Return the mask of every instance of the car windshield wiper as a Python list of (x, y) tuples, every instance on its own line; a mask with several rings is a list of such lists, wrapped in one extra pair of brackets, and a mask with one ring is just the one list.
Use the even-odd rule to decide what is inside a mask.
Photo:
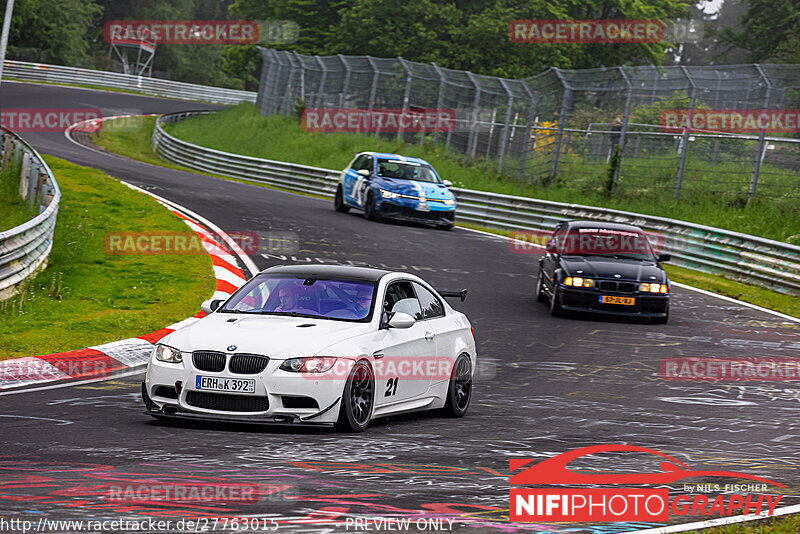
[(257, 312), (262, 315), (274, 315), (278, 316), (299, 317), (319, 319), (330, 319), (330, 318), (318, 315), (302, 313), (298, 312), (287, 312), (265, 311)]
[(255, 311), (246, 311), (235, 309), (222, 309), (218, 311), (221, 313), (228, 313), (249, 314), (256, 314), (260, 312)]
[(639, 258), (634, 256), (617, 254), (597, 254), (593, 253), (587, 255), (591, 256), (610, 257), (618, 259), (627, 259), (638, 260), (647, 259), (645, 258)]

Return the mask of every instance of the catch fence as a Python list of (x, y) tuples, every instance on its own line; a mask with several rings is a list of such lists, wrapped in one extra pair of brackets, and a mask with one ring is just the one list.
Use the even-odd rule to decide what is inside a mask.
[(678, 198), (694, 195), (727, 195), (742, 202), (753, 196), (800, 200), (800, 125), (773, 129), (772, 123), (763, 128), (729, 131), (724, 128), (669, 128), (669, 112), (681, 111), (683, 119), (714, 110), (727, 117), (740, 112), (789, 114), (800, 107), (800, 65), (676, 66), (642, 66), (568, 70), (553, 68), (535, 76), (518, 80), (492, 77), (394, 58), (376, 58), (368, 56), (307, 56), (299, 53), (261, 48), (263, 67), (257, 102), (262, 114), (294, 114), (299, 108), (420, 109), (445, 108), (455, 110), (455, 126), (451, 131), (379, 133), (372, 134), (413, 143), (433, 142), (462, 153), (467, 161), (490, 160), (499, 172), (542, 185), (558, 182), (586, 189), (622, 189), (631, 194), (669, 195)]

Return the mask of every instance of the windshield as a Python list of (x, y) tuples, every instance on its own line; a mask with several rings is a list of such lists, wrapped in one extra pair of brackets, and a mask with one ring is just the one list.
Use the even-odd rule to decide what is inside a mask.
[(411, 162), (406, 162), (398, 160), (384, 159), (378, 159), (377, 166), (377, 176), (396, 179), (401, 179), (435, 183), (441, 183), (439, 178), (430, 166)]
[(655, 256), (648, 237), (644, 232), (628, 231), (603, 228), (577, 228), (563, 234), (554, 236), (555, 243), (559, 248), (562, 255), (592, 255), (643, 260), (654, 260)]
[(226, 313), (240, 313), (296, 316), (353, 321), (367, 321), (371, 314), (375, 284), (366, 281), (342, 279), (306, 279), (293, 276), (261, 274), (255, 277), (239, 290), (219, 311)]

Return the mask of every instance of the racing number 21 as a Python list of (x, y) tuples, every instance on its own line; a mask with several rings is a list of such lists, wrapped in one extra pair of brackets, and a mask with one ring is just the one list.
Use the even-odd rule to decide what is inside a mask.
[(397, 386), (400, 378), (390, 378), (387, 382), (387, 388), (385, 392), (385, 397), (392, 396), (396, 394)]

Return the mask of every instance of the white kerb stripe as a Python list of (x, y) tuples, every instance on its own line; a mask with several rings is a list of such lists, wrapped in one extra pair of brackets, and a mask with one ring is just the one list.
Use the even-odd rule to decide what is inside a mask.
[(247, 281), (226, 269), (218, 266), (214, 266), (213, 268), (216, 279), (226, 281), (232, 284), (237, 287), (239, 287)]
[(153, 344), (146, 340), (135, 338), (130, 338), (101, 345), (88, 348), (100, 351), (123, 364), (129, 367), (146, 364), (153, 349)]

